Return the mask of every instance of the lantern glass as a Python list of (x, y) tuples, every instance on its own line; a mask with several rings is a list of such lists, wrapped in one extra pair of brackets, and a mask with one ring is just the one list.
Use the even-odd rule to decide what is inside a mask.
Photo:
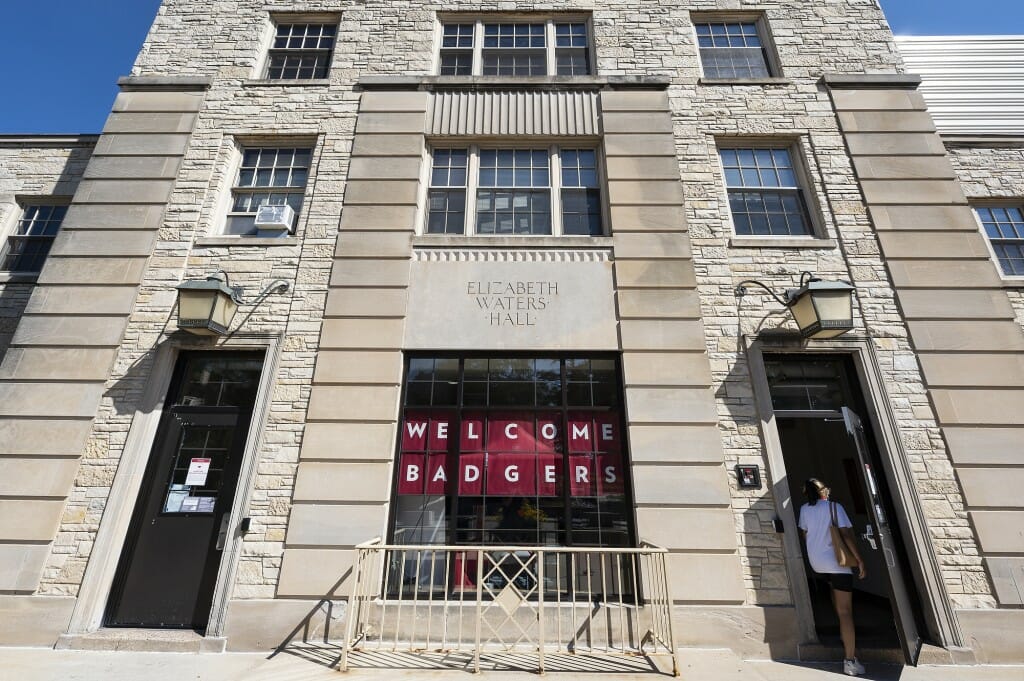
[(229, 290), (224, 290), (218, 282), (210, 285), (198, 284), (200, 285), (179, 287), (178, 302), (179, 328), (198, 335), (218, 335), (227, 333), (237, 309), (237, 305)]
[(850, 291), (838, 290), (825, 290), (811, 293), (817, 313), (820, 330), (812, 337), (821, 338), (832, 338), (851, 330), (853, 325), (852, 314), (852, 297)]
[(811, 279), (803, 288), (789, 292), (789, 309), (803, 337), (821, 339), (834, 338), (853, 329), (852, 298), (853, 287), (844, 282), (830, 282)]
[(815, 328), (818, 323), (818, 316), (811, 296), (807, 291), (798, 296), (794, 302), (790, 305), (789, 309), (802, 335), (807, 336), (806, 330)]

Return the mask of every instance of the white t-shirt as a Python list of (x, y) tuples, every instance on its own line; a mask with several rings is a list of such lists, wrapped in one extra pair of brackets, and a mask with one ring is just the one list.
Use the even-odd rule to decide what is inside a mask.
[(852, 573), (851, 568), (840, 566), (836, 559), (829, 529), (831, 522), (831, 513), (830, 506), (834, 503), (837, 513), (837, 520), (839, 528), (851, 528), (852, 524), (841, 504), (822, 500), (812, 506), (806, 503), (801, 506), (799, 514), (799, 528), (806, 532), (807, 553), (812, 569), (818, 574), (841, 573)]

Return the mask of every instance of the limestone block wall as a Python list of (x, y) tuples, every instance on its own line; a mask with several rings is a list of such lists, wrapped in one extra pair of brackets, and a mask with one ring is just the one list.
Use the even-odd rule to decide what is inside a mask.
[[(0, 249), (22, 215), (22, 204), (36, 199), (69, 201), (75, 192), (98, 137), (89, 135), (39, 136), (11, 136), (0, 136)], [(34, 277), (22, 277), (0, 274), (0, 361), (4, 355), (33, 289)]]
[[(1, 590), (26, 594), (36, 590), (49, 553), (61, 553), (55, 532), (62, 521), (74, 524), (80, 519), (66, 516), (66, 505), (117, 350), (121, 344), (147, 262), (202, 95), (202, 86), (187, 85), (170, 96), (145, 89), (121, 93), (98, 141), (62, 227), (0, 367), (0, 450), (8, 454), (12, 478), (23, 484), (5, 496)], [(21, 468), (36, 469), (44, 462), (51, 470), (46, 474), (19, 474)], [(130, 158), (123, 166), (139, 165), (126, 178), (122, 164), (110, 162), (115, 158)]]
[[(903, 69), (879, 7), (870, 2), (744, 2), (743, 11), (763, 10), (783, 74), (769, 83), (702, 84), (690, 11), (721, 11), (720, 1), (666, 2), (468, 3), (308, 0), (301, 5), (240, 2), (224, 7), (201, 0), (165, 0), (132, 72), (136, 78), (201, 77), (211, 80), (190, 135), (175, 129), (175, 147), (145, 152), (180, 159), (180, 166), (153, 168), (158, 179), (174, 181), (163, 213), (133, 213), (153, 234), (144, 262), (131, 261), (132, 276), (142, 283), (135, 306), (128, 297), (110, 303), (117, 314), (132, 312), (109, 374), (95, 380), (99, 416), (91, 430), (76, 417), (69, 453), (87, 452), (52, 550), (37, 551), (46, 564), (40, 593), (76, 594), (155, 347), (166, 340), (176, 281), (222, 267), (251, 290), (279, 276), (294, 284), (293, 294), (272, 299), (246, 323), (252, 331), (283, 334), (283, 347), (248, 511), (254, 525), (243, 541), (233, 595), (239, 601), (294, 601), (331, 592), (347, 568), (348, 548), (384, 526), (401, 368), (400, 354), (411, 235), (415, 233), (427, 95), (421, 92), (357, 92), (358, 79), (373, 75), (422, 76), (431, 71), (437, 11), (592, 11), (598, 76), (663, 76), (668, 82), (667, 110), (663, 93), (602, 93), (604, 136), (637, 493), (642, 534), (653, 541), (672, 540), (684, 600), (783, 606), (791, 602), (781, 545), (770, 524), (776, 508), (768, 491), (738, 491), (721, 466), (765, 461), (740, 335), (755, 332), (770, 303), (754, 294), (740, 304), (731, 292), (739, 280), (755, 276), (780, 289), (794, 284), (801, 269), (852, 280), (858, 289), (858, 325), (870, 330), (932, 530), (947, 586), (959, 605), (992, 604), (990, 590), (916, 360), (831, 102), (819, 83), (822, 73), (895, 73)], [(719, 140), (743, 137), (791, 141), (807, 169), (808, 188), (824, 237), (813, 244), (783, 246), (734, 241), (717, 154)], [(274, 244), (239, 244), (218, 235), (240, 143), (309, 142), (316, 158), (296, 236)], [(269, 11), (300, 10), (338, 18), (339, 35), (330, 74), (322, 83), (262, 83), (257, 71), (271, 27)], [(710, 596), (693, 588), (693, 575), (718, 579)], [(125, 167), (109, 158), (95, 172), (123, 173)], [(656, 536), (670, 522), (683, 527), (675, 538)], [(637, 128), (638, 115), (658, 123), (649, 131)], [(137, 193), (156, 201), (154, 184)]]
[[(1018, 322), (944, 147), (913, 84), (872, 87), (870, 82), (833, 82), (833, 96), (857, 173), (900, 303), (963, 496), (964, 507), (952, 507), (958, 515), (967, 512), (978, 547), (962, 557), (967, 561), (976, 554), (983, 559), (988, 575), (977, 575), (979, 585), (991, 577), (992, 595), (1001, 605), (1021, 605), (1022, 535), (1010, 529), (1021, 525), (1024, 513), (1020, 496), (1011, 490), (1020, 472), (1019, 444), (1021, 440), (1024, 334)], [(942, 531), (974, 543), (966, 531), (947, 527)], [(966, 187), (977, 192), (977, 183)]]
[[(946, 140), (947, 152), (957, 178), (967, 198), (970, 203), (993, 202), (1019, 206), (1024, 205), (1024, 144), (1018, 141), (1010, 140), (995, 142), (991, 140), (977, 142)], [(1008, 282), (1005, 290), (1019, 323), (1024, 325), (1024, 287)]]
[(703, 328), (701, 324), (694, 264), (683, 211), (668, 96), (663, 92), (625, 92), (604, 92), (601, 96), (601, 116), (608, 177), (607, 188), (614, 248), (616, 288), (638, 531), (641, 538), (669, 549), (673, 595), (676, 601), (737, 604), (745, 601), (722, 453)]

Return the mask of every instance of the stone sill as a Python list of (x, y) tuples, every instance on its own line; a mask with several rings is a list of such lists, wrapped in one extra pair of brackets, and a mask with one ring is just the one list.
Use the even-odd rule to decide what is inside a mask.
[(364, 90), (390, 90), (425, 91), (458, 89), (481, 90), (592, 90), (602, 89), (621, 90), (635, 89), (642, 90), (666, 90), (670, 82), (667, 78), (652, 76), (529, 76), (517, 77), (495, 76), (368, 76), (359, 79), (358, 86)]
[(1002, 288), (1013, 289), (1024, 289), (1024, 277), (1019, 276), (1013, 277), (1005, 277), (1001, 277)]
[(811, 237), (732, 237), (729, 241), (729, 246), (735, 248), (792, 248), (815, 249), (833, 249), (837, 247), (836, 239), (831, 239)]
[(414, 248), (460, 248), (545, 249), (604, 249), (612, 247), (612, 238), (606, 237), (562, 236), (558, 237), (548, 236), (519, 236), (515, 237), (493, 236), (464, 236), (422, 235), (413, 238), (412, 243)]
[(700, 78), (697, 84), (708, 86), (720, 86), (724, 85), (733, 86), (776, 85), (790, 85), (794, 82), (788, 78), (780, 77), (768, 77), (764, 78)]
[(834, 89), (879, 88), (914, 89), (921, 84), (921, 76), (910, 74), (891, 73), (855, 74), (827, 73), (822, 76), (823, 83)]
[(273, 247), (296, 246), (300, 243), (297, 236), (279, 237), (256, 237), (234, 236), (224, 236), (222, 237), (210, 237), (200, 238), (195, 241), (195, 247)]
[(279, 80), (257, 79), (248, 79), (241, 82), (243, 87), (323, 87), (330, 86), (332, 82), (330, 79), (283, 79)]
[(32, 284), (36, 282), (40, 273), (0, 272), (0, 284), (15, 283), (23, 283)]
[(200, 91), (207, 90), (214, 80), (209, 76), (125, 76), (118, 79), (118, 84), (121, 89), (127, 91), (146, 91), (161, 90)]

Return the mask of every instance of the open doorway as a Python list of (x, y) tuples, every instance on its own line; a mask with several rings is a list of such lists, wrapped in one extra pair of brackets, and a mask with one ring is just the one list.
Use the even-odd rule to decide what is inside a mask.
[[(864, 429), (858, 416), (874, 412), (869, 410), (851, 358), (847, 355), (778, 355), (764, 355), (764, 363), (785, 470), (776, 472), (777, 479), (784, 476), (792, 505), (788, 510), (796, 515), (804, 501), (803, 482), (813, 476), (832, 488), (831, 499), (842, 504), (850, 518), (868, 574), (865, 580), (854, 579), (854, 613), (859, 648), (903, 649), (906, 661), (915, 664), (921, 641), (921, 600), (908, 568), (909, 563), (898, 526), (896, 509), (883, 472), (881, 457), (870, 428)], [(800, 541), (806, 584), (793, 584), (796, 589), (806, 588), (815, 632), (820, 642), (826, 646), (839, 645), (839, 629), (828, 584), (809, 567), (805, 545)]]

